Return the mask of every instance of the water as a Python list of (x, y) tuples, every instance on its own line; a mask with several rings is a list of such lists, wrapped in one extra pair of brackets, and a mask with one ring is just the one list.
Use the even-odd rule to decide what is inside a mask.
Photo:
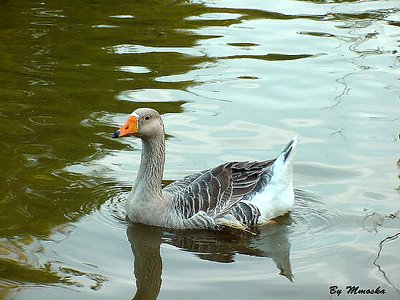
[[(328, 299), (331, 285), (343, 289), (341, 299), (357, 297), (346, 293), (346, 285), (385, 289), (385, 295), (361, 297), (369, 299), (400, 299), (400, 279), (398, 271), (399, 222), (399, 62), (398, 47), (400, 14), (397, 1), (227, 1), (142, 1), (117, 3), (69, 1), (4, 1), (0, 11), (0, 135), (0, 299), (132, 299), (201, 299), (287, 299), (297, 295), (298, 299)], [(125, 220), (124, 201), (139, 165), (140, 142), (133, 139), (113, 140), (110, 136), (132, 110), (144, 106), (155, 108), (163, 114), (167, 133), (167, 161), (165, 169), (165, 183), (229, 160), (259, 160), (274, 157), (294, 134), (300, 137), (294, 174), (299, 196), (292, 214), (279, 219), (277, 224), (264, 226), (256, 236), (222, 234), (206, 232), (184, 233), (131, 224)]]

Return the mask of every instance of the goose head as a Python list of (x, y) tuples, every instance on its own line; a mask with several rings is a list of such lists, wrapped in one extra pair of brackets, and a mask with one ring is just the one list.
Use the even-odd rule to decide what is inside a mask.
[(162, 120), (160, 114), (156, 110), (149, 108), (139, 108), (132, 112), (129, 117), (125, 124), (113, 134), (113, 138), (118, 138), (122, 137), (133, 136), (138, 137), (143, 139), (155, 137), (162, 135), (164, 135), (164, 128)]

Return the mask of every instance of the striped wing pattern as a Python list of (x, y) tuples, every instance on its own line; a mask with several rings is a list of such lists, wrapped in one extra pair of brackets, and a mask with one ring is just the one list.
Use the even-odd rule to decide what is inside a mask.
[(259, 209), (254, 205), (249, 200), (253, 194), (261, 190), (268, 183), (271, 173), (271, 166), (274, 160), (259, 162), (234, 162), (226, 163), (214, 168), (207, 170), (185, 177), (183, 180), (175, 182), (164, 188), (164, 190), (174, 195), (173, 203), (175, 210), (180, 213), (180, 217), (187, 222), (187, 227), (196, 227), (215, 228), (220, 225), (245, 228), (256, 224), (260, 214)]

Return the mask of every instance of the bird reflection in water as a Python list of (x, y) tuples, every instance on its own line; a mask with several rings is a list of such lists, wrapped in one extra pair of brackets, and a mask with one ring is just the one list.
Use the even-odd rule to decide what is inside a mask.
[(165, 243), (193, 253), (201, 259), (224, 263), (229, 263), (234, 262), (234, 257), (236, 253), (259, 257), (268, 257), (272, 259), (280, 271), (280, 274), (292, 281), (293, 277), (291, 269), (289, 256), (290, 250), (290, 243), (288, 237), (292, 220), (289, 214), (276, 219), (276, 224), (266, 225), (257, 229), (257, 234), (253, 235), (244, 232), (233, 234), (229, 232), (199, 231), (195, 230), (183, 231), (177, 231), (169, 230), (138, 224), (134, 224), (130, 223), (127, 229), (127, 234), (132, 250), (134, 258), (134, 272), (136, 279), (136, 293), (133, 299), (156, 299), (161, 289), (162, 260), (160, 250), (161, 243)]

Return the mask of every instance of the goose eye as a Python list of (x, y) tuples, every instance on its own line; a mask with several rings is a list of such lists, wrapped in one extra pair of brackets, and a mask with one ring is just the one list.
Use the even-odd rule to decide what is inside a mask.
[(150, 118), (150, 116), (148, 115), (144, 117), (145, 120), (149, 120)]

